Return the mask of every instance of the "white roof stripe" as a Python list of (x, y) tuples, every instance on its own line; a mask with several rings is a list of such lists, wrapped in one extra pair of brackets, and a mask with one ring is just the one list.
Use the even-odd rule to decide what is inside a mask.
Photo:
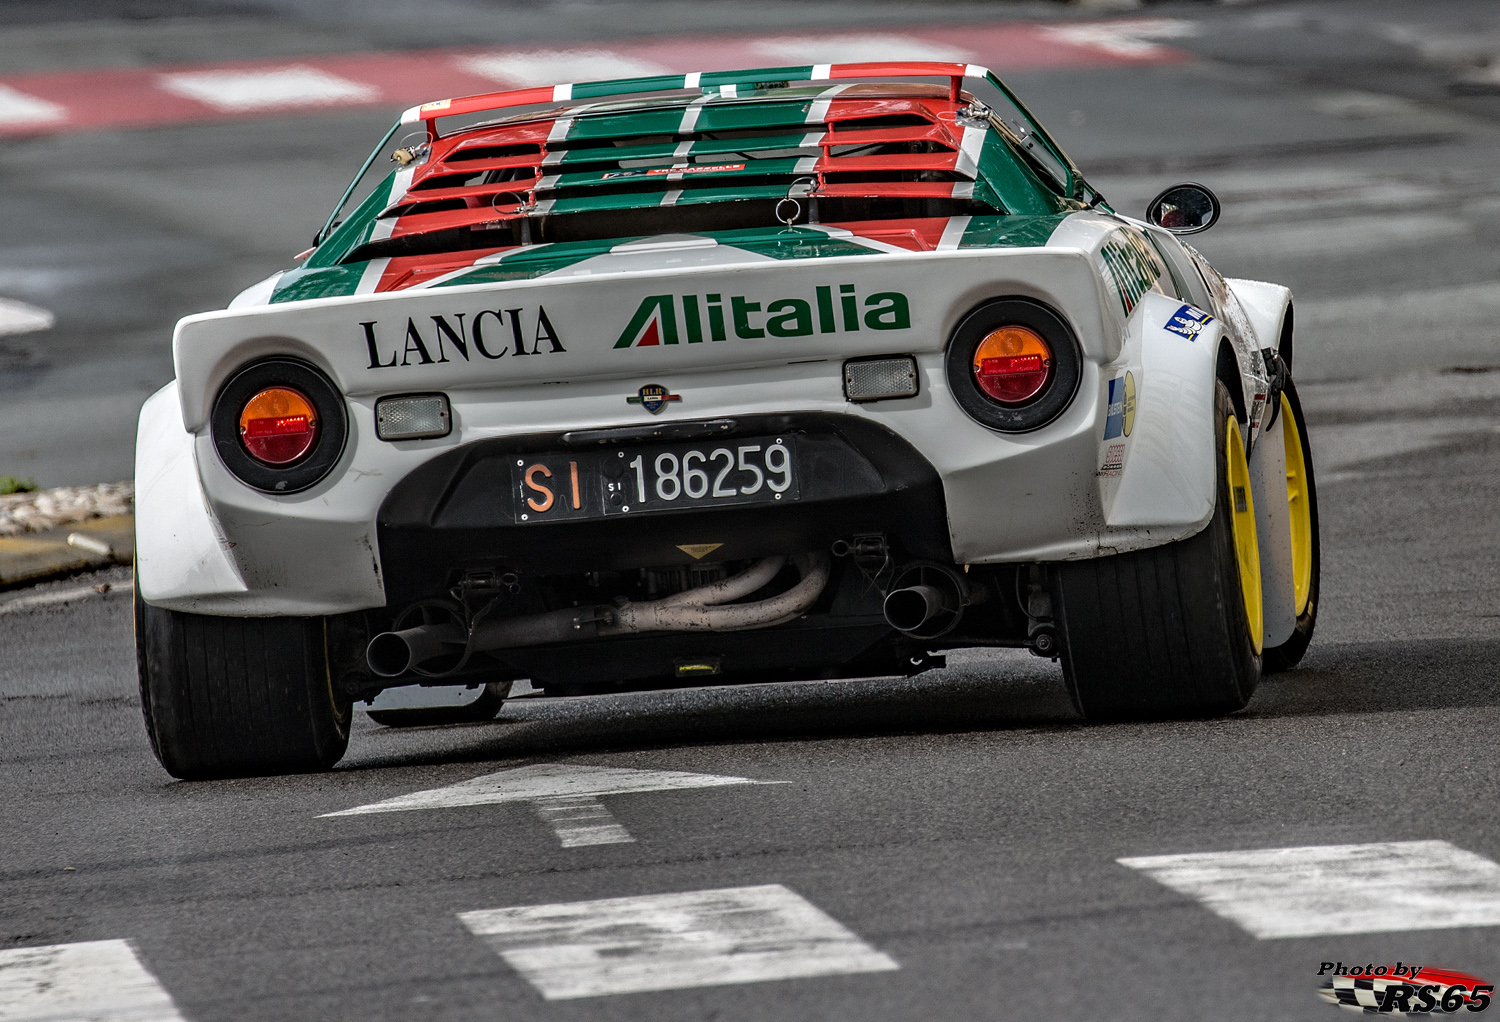
[(964, 234), (971, 220), (970, 216), (956, 216), (950, 218), (945, 226), (937, 245), (937, 251), (952, 251), (958, 249)]
[(700, 87), (701, 78), (702, 72), (694, 72), (684, 75), (684, 89), (695, 89)]
[(556, 85), (553, 90), (553, 100), (554, 102), (571, 100), (572, 96), (573, 84), (566, 84)]
[(354, 294), (370, 294), (374, 292), (390, 261), (390, 258), (380, 258), (369, 261), (361, 275), (360, 280), (355, 290)]
[(814, 64), (810, 76), (810, 80), (817, 81), (829, 79), (831, 71), (831, 64)]
[(979, 160), (987, 130), (983, 127), (964, 127), (960, 148), (956, 156), (955, 172), (970, 178), (977, 177)]
[(806, 124), (817, 124), (825, 122), (833, 98), (843, 91), (850, 87), (850, 83), (835, 86), (822, 91), (819, 96), (810, 106), (808, 114), (805, 120)]
[(692, 133), (695, 129), (696, 123), (702, 111), (703, 106), (712, 98), (711, 94), (704, 94), (690, 102), (685, 109), (679, 126), (678, 133)]

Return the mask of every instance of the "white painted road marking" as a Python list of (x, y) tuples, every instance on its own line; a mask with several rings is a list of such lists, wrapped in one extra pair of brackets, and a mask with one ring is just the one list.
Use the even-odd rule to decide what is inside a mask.
[(630, 842), (634, 840), (598, 800), (600, 796), (750, 784), (778, 784), (783, 782), (673, 771), (659, 771), (566, 764), (538, 764), (494, 773), (442, 788), (421, 791), (375, 803), (323, 815), (330, 817), (520, 802), (531, 803), (543, 820), (551, 825), (564, 847)]
[(0, 1019), (4, 1022), (184, 1022), (170, 996), (123, 939), (0, 950)]
[(0, 298), (0, 336), (34, 332), (50, 329), (55, 323), (55, 316), (48, 310), (19, 301)]
[(533, 804), (537, 813), (553, 830), (565, 848), (605, 844), (631, 843), (635, 840), (622, 825), (617, 822), (597, 797), (587, 795), (577, 796), (562, 796), (537, 800)]
[(345, 103), (364, 103), (378, 100), (381, 91), (370, 85), (352, 81), (312, 66), (292, 66), (278, 69), (246, 71), (223, 70), (162, 75), (158, 80), (160, 87), (170, 92), (198, 101), (222, 111), (233, 113)]
[(1260, 939), (1266, 939), (1500, 925), (1500, 865), (1482, 856), (1458, 848), (1443, 840), (1278, 848), (1243, 851), (1122, 858), (1119, 863), (1143, 871), (1162, 884), (1194, 898), (1219, 915), (1238, 924)]
[(780, 884), (466, 912), (458, 917), (475, 934), (481, 937), (548, 1000), (895, 970), (900, 966), (803, 898)]

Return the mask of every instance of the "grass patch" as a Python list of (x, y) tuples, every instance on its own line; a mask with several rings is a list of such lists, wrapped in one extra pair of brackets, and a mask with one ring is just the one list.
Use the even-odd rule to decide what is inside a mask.
[(0, 476), (0, 495), (6, 495), (23, 492), (31, 492), (39, 489), (34, 479), (22, 479), (10, 476)]

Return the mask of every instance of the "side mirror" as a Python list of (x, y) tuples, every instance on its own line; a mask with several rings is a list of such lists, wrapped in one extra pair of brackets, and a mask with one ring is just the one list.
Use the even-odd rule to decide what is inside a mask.
[(1214, 193), (1201, 184), (1185, 183), (1169, 187), (1148, 204), (1145, 220), (1178, 235), (1192, 234), (1207, 230), (1217, 222), (1221, 213), (1221, 205)]

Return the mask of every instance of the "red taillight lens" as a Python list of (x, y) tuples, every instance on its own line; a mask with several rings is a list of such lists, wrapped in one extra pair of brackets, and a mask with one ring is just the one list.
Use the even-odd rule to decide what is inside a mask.
[(973, 365), (976, 381), (983, 392), (993, 400), (1007, 404), (1019, 404), (1036, 397), (1050, 382), (1053, 372), (1053, 354), (1049, 345), (1038, 333), (1026, 327), (1008, 326), (991, 331), (975, 349)]
[(273, 387), (259, 391), (245, 405), (239, 418), (241, 440), (249, 454), (262, 463), (279, 466), (295, 462), (310, 451), (317, 438), (319, 428), (315, 410), (308, 398), (298, 391), (283, 387)]

